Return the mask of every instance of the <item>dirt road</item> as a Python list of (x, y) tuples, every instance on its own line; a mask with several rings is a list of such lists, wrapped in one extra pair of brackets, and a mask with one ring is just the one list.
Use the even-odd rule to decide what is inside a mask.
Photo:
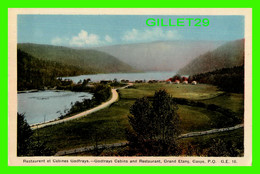
[(105, 108), (109, 106), (113, 103), (117, 101), (119, 96), (117, 90), (119, 89), (123, 89), (133, 85), (134, 84), (130, 83), (129, 84), (123, 87), (114, 89), (111, 89), (112, 96), (110, 100), (105, 102), (100, 105), (93, 108), (77, 114), (73, 116), (66, 118), (58, 120), (55, 120), (47, 122), (34, 125), (31, 126), (31, 129), (34, 130), (39, 128), (43, 128), (43, 127), (57, 124), (73, 120), (78, 119), (93, 113)]

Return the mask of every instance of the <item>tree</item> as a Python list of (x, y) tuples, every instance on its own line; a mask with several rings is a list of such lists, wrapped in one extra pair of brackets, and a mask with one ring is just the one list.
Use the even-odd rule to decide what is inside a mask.
[(80, 79), (77, 84), (82, 84), (82, 80)]
[(29, 154), (30, 148), (32, 143), (30, 137), (31, 137), (33, 133), (29, 125), (26, 121), (24, 115), (25, 114), (19, 114), (18, 112), (17, 117), (18, 121), (17, 128), (17, 156), (25, 156)]
[(182, 82), (181, 79), (182, 81), (181, 75), (177, 74), (176, 75), (172, 77), (173, 82), (172, 80), (173, 83), (174, 81), (179, 80), (181, 82)]
[(177, 146), (176, 139), (180, 133), (179, 129), (180, 119), (176, 112), (178, 108), (172, 97), (164, 90), (158, 90), (150, 101), (145, 97), (137, 100), (130, 109), (129, 121), (133, 131), (128, 131), (128, 140), (132, 149), (141, 155), (173, 155), (177, 153)]
[(53, 154), (53, 150), (49, 148), (46, 146), (46, 142), (40, 140), (38, 134), (39, 133), (36, 133), (36, 137), (33, 136), (33, 132), (30, 127), (25, 118), (24, 114), (21, 114), (17, 113), (17, 156), (48, 156)]
[(234, 157), (241, 156), (241, 154), (243, 154), (244, 145), (243, 144), (243, 140), (235, 141), (230, 140), (226, 141), (224, 141), (221, 139), (213, 139), (212, 143), (208, 151), (208, 156), (229, 156)]
[(89, 83), (90, 79), (88, 79), (86, 80), (85, 78), (82, 84), (82, 87), (87, 87), (85, 86)]

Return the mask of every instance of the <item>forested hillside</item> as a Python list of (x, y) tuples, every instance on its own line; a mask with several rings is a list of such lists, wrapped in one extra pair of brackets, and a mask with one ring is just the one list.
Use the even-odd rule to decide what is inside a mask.
[(45, 60), (41, 60), (32, 56), (31, 55), (20, 50), (18, 50), (17, 52), (17, 56), (18, 76), (17, 74), (18, 80), (18, 90), (35, 89), (40, 89), (46, 86), (47, 87), (51, 87), (56, 86), (59, 82), (56, 78), (60, 76), (62, 76), (77, 75), (86, 73), (86, 71), (82, 69), (72, 65), (68, 65), (60, 63), (53, 61)]
[(36, 44), (25, 43), (23, 44), (18, 44), (18, 49), (19, 49), (33, 56), (43, 60), (49, 60), (61, 63), (65, 65), (72, 65), (87, 72), (86, 74), (101, 73), (127, 72), (133, 71), (133, 68), (125, 63), (119, 60), (115, 57), (103, 52), (94, 50), (87, 49), (76, 49), (59, 46), (44, 45)]
[(240, 66), (244, 64), (244, 39), (240, 39), (242, 40), (238, 40), (230, 42), (229, 42), (219, 47), (213, 51), (208, 52), (196, 58), (187, 65), (181, 69), (180, 69), (178, 73), (180, 74), (191, 75), (195, 74), (208, 72), (223, 68), (230, 68), (236, 66)]
[(190, 77), (190, 81), (194, 81), (193, 80), (200, 82), (198, 83), (203, 83), (212, 84), (217, 86), (222, 90), (229, 92), (242, 93), (244, 92), (244, 66), (239, 66), (237, 67), (229, 68), (225, 68), (217, 70), (210, 72), (198, 74), (191, 76)]

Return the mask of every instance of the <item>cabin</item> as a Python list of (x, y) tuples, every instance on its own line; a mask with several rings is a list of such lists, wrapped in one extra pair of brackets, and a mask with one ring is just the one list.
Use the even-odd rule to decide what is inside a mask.
[(188, 77), (183, 76), (182, 79), (182, 81), (188, 81)]
[(174, 81), (173, 78), (170, 78), (166, 80), (166, 82), (170, 81), (173, 82)]
[(179, 84), (181, 82), (179, 80), (175, 80), (174, 83), (175, 84)]
[(195, 85), (198, 83), (196, 81), (191, 81), (193, 82), (190, 84)]

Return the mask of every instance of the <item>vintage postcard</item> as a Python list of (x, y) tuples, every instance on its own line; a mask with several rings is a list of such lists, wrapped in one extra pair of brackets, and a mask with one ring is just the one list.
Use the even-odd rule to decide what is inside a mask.
[(9, 104), (8, 127), (8, 157), (10, 166), (248, 166), (252, 165), (252, 9), (191, 8), (135, 9), (90, 8), (84, 9), (45, 9), (34, 8), (22, 9), (10, 8), (8, 15), (8, 71), (9, 89), (8, 100)]

